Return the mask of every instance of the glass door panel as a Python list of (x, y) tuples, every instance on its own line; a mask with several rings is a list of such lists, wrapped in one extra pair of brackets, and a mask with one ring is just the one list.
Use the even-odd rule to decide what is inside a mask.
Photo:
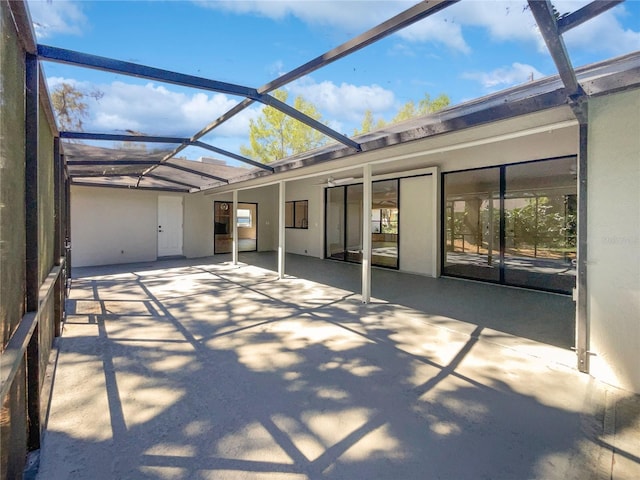
[(228, 253), (232, 253), (232, 236), (233, 232), (232, 225), (232, 210), (233, 204), (230, 202), (222, 202), (216, 201), (214, 204), (214, 254)]
[(500, 211), (500, 168), (489, 168), (487, 169), (449, 173), (444, 176), (445, 205), (444, 240), (445, 245), (443, 271), (444, 274), (495, 281), (500, 281), (500, 264), (499, 260), (500, 244), (499, 237)]
[(346, 260), (359, 263), (362, 261), (362, 252), (363, 244), (362, 237), (363, 215), (363, 184), (357, 184), (355, 185), (350, 185), (346, 187)]
[(257, 204), (253, 203), (238, 203), (237, 227), (238, 235), (238, 252), (246, 252), (257, 251)]
[(537, 162), (506, 167), (505, 216), (505, 282), (509, 284), (571, 293), (575, 285), (576, 269), (575, 263), (576, 253), (576, 243), (577, 185), (575, 177), (576, 159), (567, 159)]
[[(214, 254), (231, 253), (233, 248), (233, 203), (216, 201), (214, 204)], [(237, 227), (239, 240), (238, 247), (238, 252), (244, 252), (257, 251), (257, 227), (258, 223), (257, 214), (257, 204), (253, 203), (238, 203)]]
[(344, 229), (345, 215), (345, 187), (326, 188), (326, 198), (325, 243), (325, 257), (342, 260), (346, 259), (345, 258)]
[(398, 179), (373, 182), (372, 187), (372, 224), (371, 228), (372, 236), (372, 264), (374, 265), (394, 268), (398, 268), (398, 227), (399, 223), (398, 194)]

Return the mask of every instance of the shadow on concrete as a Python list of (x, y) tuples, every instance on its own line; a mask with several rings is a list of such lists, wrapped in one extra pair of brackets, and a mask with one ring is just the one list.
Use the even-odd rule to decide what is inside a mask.
[[(396, 304), (407, 306), (433, 316), (441, 316), (567, 349), (574, 347), (575, 315), (575, 304), (569, 296), (450, 278), (433, 278), (374, 267), (372, 271), (372, 297)], [(286, 274), (348, 290), (358, 294), (361, 290), (361, 269), (360, 265), (289, 254), (286, 259)], [(240, 260), (250, 265), (277, 271), (277, 258), (271, 253), (240, 254)]]
[[(549, 366), (479, 340), (485, 326), (478, 322), (469, 335), (413, 323), (395, 303), (361, 304), (343, 276), (330, 283), (293, 279), (277, 282), (271, 272), (256, 268), (193, 262), (159, 270), (158, 265), (102, 270), (99, 276), (79, 275), (74, 282), (65, 332), (59, 343), (58, 370), (39, 478), (179, 478), (252, 479), (256, 478), (363, 479), (585, 478), (598, 470), (607, 447), (602, 438), (602, 408), (584, 375)], [(313, 266), (303, 278), (328, 275)], [(637, 462), (633, 448), (625, 458)], [(290, 261), (288, 273), (295, 275), (295, 263)], [(474, 314), (461, 309), (459, 316)]]

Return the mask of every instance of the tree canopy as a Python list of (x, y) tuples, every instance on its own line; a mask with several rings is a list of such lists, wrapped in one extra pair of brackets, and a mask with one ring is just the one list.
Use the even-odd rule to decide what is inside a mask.
[(419, 101), (417, 105), (413, 100), (406, 102), (398, 111), (391, 121), (387, 123), (382, 117), (375, 120), (371, 111), (369, 110), (366, 111), (360, 129), (354, 130), (354, 135), (364, 134), (376, 129), (384, 127), (385, 125), (398, 123), (413, 118), (436, 112), (446, 107), (450, 104), (450, 99), (448, 95), (442, 93), (432, 100), (430, 95), (427, 93), (422, 100)]
[(102, 98), (103, 93), (97, 90), (89, 92), (86, 92), (68, 83), (64, 82), (55, 87), (52, 93), (52, 104), (57, 116), (58, 124), (61, 131), (83, 131), (83, 119), (88, 118), (88, 105), (85, 100), (88, 97), (98, 99)]
[[(270, 106), (266, 106), (258, 118), (250, 120), (249, 133), (250, 146), (240, 146), (240, 153), (246, 156), (267, 163), (279, 160), (295, 154), (304, 152), (323, 145), (327, 142), (327, 138), (320, 132), (308, 126)], [(318, 121), (322, 121), (321, 115), (313, 104), (299, 96), (294, 99), (294, 108), (312, 118)], [(288, 98), (288, 92), (284, 90), (275, 90), (272, 96), (285, 103)]]

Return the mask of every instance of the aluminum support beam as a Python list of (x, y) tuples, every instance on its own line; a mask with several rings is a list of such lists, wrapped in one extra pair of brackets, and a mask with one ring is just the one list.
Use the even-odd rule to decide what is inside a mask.
[[(65, 131), (60, 133), (60, 138), (65, 139), (97, 140), (102, 141), (116, 141), (131, 142), (154, 143), (166, 143), (179, 144), (185, 147), (191, 145), (215, 152), (220, 154), (271, 172), (275, 171), (272, 167), (245, 157), (225, 150), (200, 141), (193, 141), (189, 138), (183, 137), (159, 136), (135, 135), (93, 133), (87, 132)], [(162, 163), (158, 161), (153, 164)]]
[(149, 174), (148, 177), (151, 178), (170, 183), (191, 188), (199, 188), (198, 185), (195, 185), (191, 183), (188, 183), (172, 179), (171, 178), (160, 175), (154, 174)]
[[(206, 173), (193, 169), (179, 165), (166, 162), (168, 163), (156, 164), (159, 166), (169, 167), (172, 168), (197, 175), (202, 177), (211, 179), (227, 184), (229, 183), (228, 180), (221, 177)], [(141, 178), (137, 181), (139, 182)]]
[(243, 86), (175, 72), (148, 66), (70, 50), (39, 44), (37, 48), (39, 58), (43, 60), (83, 67), (109, 72), (118, 73), (130, 76), (195, 88), (249, 98), (256, 98), (258, 90)]
[(67, 160), (67, 166), (71, 167), (76, 166), (119, 166), (124, 167), (128, 166), (145, 165), (154, 165), (159, 163), (158, 160), (135, 160), (131, 161), (115, 160)]
[(534, 17), (549, 51), (554, 61), (567, 92), (567, 96), (571, 99), (583, 96), (584, 92), (578, 81), (563, 40), (559, 32), (552, 6), (550, 0), (528, 0), (529, 7)]
[[(335, 131), (318, 121), (264, 93), (258, 94), (256, 89), (181, 73), (114, 59), (40, 44), (37, 48), (39, 58), (44, 60), (121, 74), (210, 91), (248, 98), (273, 107), (346, 145), (355, 148), (359, 151), (359, 145), (343, 135)], [(140, 176), (142, 177), (157, 167), (152, 166)], [(164, 157), (163, 162), (172, 157)]]
[(558, 29), (558, 33), (563, 34), (571, 29), (620, 4), (624, 2), (624, 0), (596, 0), (586, 5), (565, 17), (558, 19), (557, 23)]
[(196, 146), (228, 157), (233, 158), (241, 162), (246, 163), (270, 172), (274, 172), (274, 168), (264, 164), (233, 153), (225, 150), (200, 141), (194, 141), (192, 142), (187, 139), (190, 145)]
[(361, 152), (361, 146), (356, 142), (330, 128), (318, 121), (306, 115), (302, 114), (294, 108), (270, 95), (263, 94), (260, 97), (259, 101), (280, 111), (293, 118), (326, 135), (343, 144), (352, 148), (357, 152)]
[(371, 262), (372, 254), (371, 250), (372, 246), (371, 223), (372, 215), (372, 182), (371, 165), (367, 164), (363, 166), (363, 203), (362, 210), (363, 214), (362, 235), (362, 303), (366, 304), (370, 302), (371, 294)]
[[(353, 39), (346, 42), (266, 84), (256, 90), (261, 94), (268, 93), (333, 62), (365, 47), (393, 33), (435, 13), (459, 1), (459, 0), (434, 0), (430, 1), (423, 1)], [(191, 141), (196, 141), (254, 103), (253, 99), (247, 98), (209, 124), (191, 137)], [(186, 147), (180, 145), (164, 159), (170, 159)]]
[(234, 190), (231, 195), (231, 201), (232, 205), (231, 214), (231, 261), (233, 265), (238, 265), (238, 252), (240, 245), (238, 237), (238, 191)]
[(97, 140), (106, 141), (140, 142), (147, 143), (186, 143), (190, 139), (181, 137), (157, 136), (138, 135), (110, 134), (85, 132), (69, 131), (62, 131), (59, 138), (66, 139)]
[(588, 315), (588, 273), (587, 269), (588, 261), (587, 225), (588, 219), (587, 210), (588, 186), (588, 105), (583, 105), (585, 122), (580, 124), (579, 129), (578, 181), (578, 201), (577, 262), (577, 294), (576, 317), (576, 340), (577, 366), (579, 371), (588, 373), (590, 368), (589, 356), (590, 344), (590, 323)]
[(278, 278), (283, 279), (285, 275), (285, 251), (286, 246), (285, 241), (286, 237), (285, 220), (286, 185), (284, 181), (279, 181), (278, 214)]
[[(191, 137), (189, 142), (195, 142), (211, 131), (231, 118), (255, 102), (253, 99), (244, 98), (245, 99), (228, 111), (206, 126)], [(184, 145), (180, 145), (162, 159), (163, 162), (168, 161), (187, 147)]]
[(136, 187), (127, 185), (117, 185), (100, 183), (77, 181), (72, 181), (70, 185), (77, 186), (100, 187), (112, 188), (116, 188), (130, 190), (144, 190), (164, 192), (189, 193), (189, 189), (181, 188), (166, 187), (152, 186), (140, 186)]
[(258, 89), (259, 94), (272, 91), (297, 79), (361, 49), (427, 17), (459, 1), (460, 0), (432, 0), (423, 1), (352, 39), (264, 85)]
[[(60, 151), (60, 138), (55, 136), (53, 144), (54, 180), (54, 253), (55, 265), (58, 266), (64, 261), (63, 240), (62, 212), (63, 206), (62, 200), (63, 196), (64, 178), (61, 152)], [(62, 332), (62, 328), (61, 324), (63, 315), (64, 305), (64, 287), (62, 278), (58, 277), (55, 284), (54, 311), (54, 336), (59, 337)]]
[[(39, 75), (38, 60), (35, 55), (27, 53), (25, 57), (25, 210), (25, 285), (26, 313), (34, 312), (37, 316), (39, 304), (39, 221), (38, 194), (39, 190), (38, 181), (39, 101)], [(27, 410), (29, 425), (27, 442), (29, 451), (38, 449), (40, 445), (41, 428), (40, 407), (40, 384), (39, 327), (36, 320), (27, 348), (26, 357), (27, 383)]]

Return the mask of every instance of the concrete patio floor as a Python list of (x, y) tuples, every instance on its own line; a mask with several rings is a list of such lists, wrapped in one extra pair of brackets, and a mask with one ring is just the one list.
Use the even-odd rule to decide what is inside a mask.
[(431, 279), (375, 269), (372, 302), (364, 306), (359, 299), (359, 267), (288, 254), (286, 279), (276, 279), (274, 255), (244, 254), (236, 267), (225, 257), (75, 269), (67, 318), (47, 372), (51, 395), (37, 479), (75, 479), (531, 479), (640, 478), (640, 398), (598, 382), (574, 369), (575, 356), (569, 347), (573, 303), (567, 297), (447, 279)]

